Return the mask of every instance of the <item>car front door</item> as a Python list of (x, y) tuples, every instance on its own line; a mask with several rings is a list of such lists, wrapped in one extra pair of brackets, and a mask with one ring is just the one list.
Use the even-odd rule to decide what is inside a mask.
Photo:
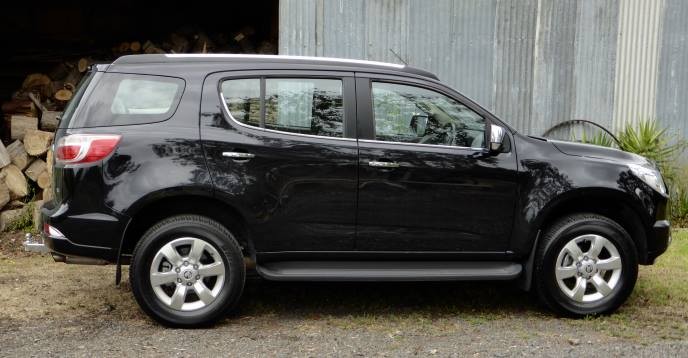
[(486, 150), (486, 133), (490, 123), (489, 114), (476, 107), (465, 106), (468, 101), (440, 85), (421, 80), (361, 74), (357, 74), (356, 87), (358, 97), (359, 177), (356, 250), (369, 251), (383, 251), (503, 254), (508, 248), (517, 191), (516, 158), (512, 150), (501, 153), (491, 153)]
[(251, 240), (258, 253), (272, 253), (322, 251), (345, 251), (354, 249), (357, 170), (358, 155), (355, 134), (355, 112), (354, 81), (352, 73), (314, 71), (308, 72), (281, 71), (255, 72), (240, 71), (240, 75), (233, 73), (211, 75), (205, 79), (201, 121), (201, 137), (216, 195), (235, 207), (247, 221)]

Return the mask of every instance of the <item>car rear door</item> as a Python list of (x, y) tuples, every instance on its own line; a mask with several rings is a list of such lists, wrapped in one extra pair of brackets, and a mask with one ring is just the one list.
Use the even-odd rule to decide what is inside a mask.
[(511, 232), (517, 189), (516, 157), (513, 151), (491, 155), (486, 149), (485, 140), (490, 121), (488, 114), (476, 106), (468, 107), (465, 100), (448, 89), (433, 82), (402, 77), (367, 74), (357, 74), (359, 149), (359, 174), (357, 250), (367, 251), (440, 252), (503, 254), (507, 249)]
[(214, 74), (206, 77), (201, 118), (201, 137), (217, 196), (239, 210), (248, 223), (249, 234), (257, 252), (314, 251), (345, 251), (354, 249), (356, 192), (358, 156), (355, 135), (355, 90), (353, 74), (345, 72), (303, 71), (245, 71)]

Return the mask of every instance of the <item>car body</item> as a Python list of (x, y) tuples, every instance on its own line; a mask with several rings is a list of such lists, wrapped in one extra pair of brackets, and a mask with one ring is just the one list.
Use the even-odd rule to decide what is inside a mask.
[[(54, 199), (42, 209), (45, 243), (58, 262), (127, 264), (135, 259), (135, 249), (146, 232), (158, 222), (175, 215), (192, 214), (208, 218), (228, 229), (239, 245), (245, 261), (267, 280), (515, 280), (528, 290), (537, 276), (538, 254), (545, 232), (563, 218), (582, 213), (600, 215), (621, 227), (640, 264), (652, 264), (670, 243), (666, 190), (653, 164), (643, 157), (613, 149), (577, 143), (555, 141), (521, 134), (474, 102), (439, 81), (432, 73), (406, 66), (353, 60), (280, 56), (207, 55), (140, 55), (123, 57), (108, 65), (95, 65), (68, 108), (55, 136), (58, 156), (66, 138), (117, 139), (112, 151), (95, 161), (83, 163), (57, 159), (54, 171)], [(145, 101), (134, 92), (149, 85), (154, 87), (157, 104), (147, 109), (116, 99), (124, 86), (132, 92), (123, 94), (123, 101)], [(574, 313), (599, 313), (600, 309)]]

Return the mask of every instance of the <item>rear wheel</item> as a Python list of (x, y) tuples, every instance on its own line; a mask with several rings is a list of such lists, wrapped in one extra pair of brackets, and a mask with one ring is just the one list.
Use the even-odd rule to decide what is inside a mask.
[(575, 316), (594, 315), (612, 312), (623, 304), (632, 291), (637, 278), (638, 264), (636, 249), (629, 235), (620, 225), (608, 218), (595, 214), (577, 214), (563, 218), (550, 227), (544, 234), (536, 256), (535, 283), (539, 298), (548, 306), (558, 313)]
[(133, 292), (138, 303), (146, 313), (159, 322), (169, 326), (190, 327), (208, 325), (220, 319), (237, 304), (244, 286), (245, 272), (241, 250), (236, 240), (230, 232), (220, 224), (205, 217), (194, 215), (180, 215), (163, 220), (147, 231), (135, 248), (130, 269), (130, 280)]

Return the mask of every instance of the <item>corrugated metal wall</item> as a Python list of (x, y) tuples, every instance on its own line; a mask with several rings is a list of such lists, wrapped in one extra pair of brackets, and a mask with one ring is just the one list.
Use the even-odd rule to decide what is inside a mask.
[(534, 134), (541, 134), (553, 125), (569, 119), (590, 119), (610, 128), (618, 128), (621, 123), (642, 118), (656, 118), (687, 138), (688, 134), (688, 29), (684, 22), (688, 15), (688, 0), (496, 0), (280, 0), (279, 54), (324, 56), (406, 63), (435, 72), (442, 80), (478, 102), (520, 130)]

